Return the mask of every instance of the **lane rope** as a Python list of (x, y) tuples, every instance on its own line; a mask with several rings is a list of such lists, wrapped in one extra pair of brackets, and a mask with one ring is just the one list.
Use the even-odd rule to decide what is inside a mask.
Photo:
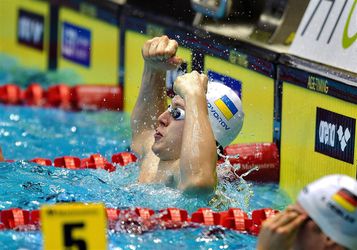
[[(177, 229), (202, 226), (217, 226), (256, 236), (258, 235), (263, 221), (280, 212), (274, 209), (268, 208), (253, 210), (250, 217), (241, 208), (231, 208), (227, 211), (215, 212), (208, 208), (200, 208), (189, 216), (186, 210), (178, 208), (169, 208), (163, 209), (157, 212), (148, 208), (137, 207), (123, 210), (115, 208), (106, 208), (106, 212), (108, 223), (108, 229), (117, 232), (127, 232), (140, 234), (149, 231), (160, 229)], [(41, 222), (39, 210), (23, 210), (18, 207), (0, 211), (0, 230), (35, 231), (41, 229)]]

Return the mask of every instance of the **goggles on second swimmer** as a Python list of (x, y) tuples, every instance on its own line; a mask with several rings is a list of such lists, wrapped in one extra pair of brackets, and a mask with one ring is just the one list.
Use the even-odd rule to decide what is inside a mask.
[(185, 111), (183, 109), (176, 107), (177, 108), (173, 108), (171, 107), (173, 106), (169, 105), (167, 110), (169, 111), (172, 117), (176, 120), (183, 120), (185, 117)]

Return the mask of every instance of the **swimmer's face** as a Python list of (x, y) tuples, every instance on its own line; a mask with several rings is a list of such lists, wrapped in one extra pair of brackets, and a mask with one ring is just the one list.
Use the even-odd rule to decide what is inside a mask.
[(172, 100), (171, 107), (160, 115), (158, 118), (158, 126), (156, 129), (155, 137), (155, 141), (152, 147), (153, 152), (162, 160), (175, 160), (180, 157), (182, 141), (184, 124), (184, 117), (185, 103), (183, 99), (179, 96), (175, 96)]
[[(296, 238), (293, 249), (296, 250), (305, 250), (309, 249), (320, 250), (327, 249), (328, 244), (332, 241), (324, 234), (316, 223), (310, 218), (308, 218), (301, 226), (298, 230)], [(307, 212), (297, 203), (293, 206), (294, 210), (300, 213), (307, 214)], [(340, 248), (335, 248), (338, 249)]]

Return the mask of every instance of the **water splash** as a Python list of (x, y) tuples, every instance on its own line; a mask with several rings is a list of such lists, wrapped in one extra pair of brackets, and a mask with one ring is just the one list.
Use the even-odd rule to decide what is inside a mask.
[(244, 210), (248, 211), (250, 206), (250, 199), (254, 196), (254, 192), (252, 188), (252, 183), (249, 183), (243, 178), (247, 176), (252, 172), (260, 169), (256, 166), (239, 176), (237, 173), (240, 168), (240, 164), (231, 164), (229, 159), (238, 159), (240, 154), (234, 155), (223, 155), (218, 148), (217, 153), (224, 161), (217, 166), (217, 173), (220, 181), (213, 197), (210, 201), (210, 206), (217, 210), (222, 210), (227, 209), (230, 207), (238, 207)]

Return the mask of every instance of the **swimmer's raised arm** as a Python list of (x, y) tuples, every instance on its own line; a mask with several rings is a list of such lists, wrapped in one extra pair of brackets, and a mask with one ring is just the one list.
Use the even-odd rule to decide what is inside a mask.
[(131, 117), (132, 141), (132, 150), (140, 155), (144, 154), (146, 150), (150, 149), (153, 142), (153, 135), (158, 116), (166, 110), (166, 82), (165, 84), (166, 71), (176, 68), (181, 64), (182, 60), (176, 56), (178, 45), (175, 40), (171, 40), (166, 36), (160, 36), (147, 41), (142, 48), (142, 55), (145, 62), (140, 91), (136, 104)]
[(193, 71), (192, 73), (181, 76), (177, 78), (174, 84), (174, 91), (184, 99), (185, 103), (185, 120), (180, 160), (180, 181), (179, 188), (190, 194), (210, 193), (213, 191), (217, 183), (216, 165), (217, 159), (216, 145), (214, 136), (209, 119), (206, 96), (208, 79), (206, 75)]

